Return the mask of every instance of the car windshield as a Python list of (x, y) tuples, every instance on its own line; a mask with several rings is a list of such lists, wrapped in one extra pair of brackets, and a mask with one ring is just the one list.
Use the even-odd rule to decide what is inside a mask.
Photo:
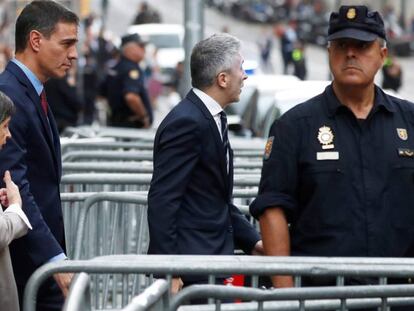
[(174, 34), (159, 34), (155, 35), (149, 35), (148, 37), (148, 41), (155, 45), (158, 49), (161, 48), (181, 48), (181, 45), (180, 40), (178, 35)]

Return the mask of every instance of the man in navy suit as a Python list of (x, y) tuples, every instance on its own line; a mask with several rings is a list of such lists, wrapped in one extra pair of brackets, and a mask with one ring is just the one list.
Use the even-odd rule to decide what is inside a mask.
[[(168, 114), (159, 127), (154, 141), (154, 172), (148, 196), (148, 217), (150, 237), (149, 254), (183, 254), (232, 255), (236, 244), (247, 253), (262, 253), (262, 245), (259, 234), (250, 224), (245, 217), (232, 202), (233, 174), (233, 153), (228, 143), (224, 117), (222, 113), (224, 108), (232, 102), (238, 101), (243, 83), (247, 77), (242, 67), (243, 59), (240, 53), (240, 41), (229, 34), (217, 34), (199, 42), (193, 49), (191, 57), (191, 72), (193, 88), (181, 102)], [(181, 279), (177, 277), (173, 279), (172, 292), (176, 292), (183, 286), (201, 281), (190, 278)]]
[[(24, 237), (13, 242), (10, 249), (20, 303), (22, 302), (24, 288), (30, 275), (42, 264), (52, 261), (65, 259), (65, 241), (59, 187), (61, 172), (61, 161), (59, 136), (53, 116), (48, 106), (43, 90), (44, 83), (51, 77), (63, 77), (71, 66), (72, 61), (77, 58), (76, 44), (77, 40), (78, 17), (72, 12), (52, 1), (33, 1), (25, 7), (16, 21), (15, 42), (15, 58), (10, 61), (5, 70), (0, 76), (0, 89), (10, 97), (16, 106), (16, 112), (10, 124), (11, 139), (0, 155), (0, 172), (10, 169), (13, 179), (20, 189), (24, 209), (34, 229)], [(39, 290), (38, 303), (38, 310), (60, 310), (63, 302), (62, 291), (65, 295), (72, 276), (68, 274), (56, 274)]]

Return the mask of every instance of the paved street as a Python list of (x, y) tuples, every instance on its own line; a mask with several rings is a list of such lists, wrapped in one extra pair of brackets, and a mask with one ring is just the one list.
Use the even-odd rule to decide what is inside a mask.
[[(244, 41), (243, 53), (246, 60), (258, 60), (258, 51), (256, 41), (262, 34), (263, 29), (270, 30), (269, 26), (264, 26), (244, 23), (237, 20), (232, 17), (222, 15), (214, 10), (207, 8), (205, 12), (205, 20), (206, 26), (205, 31), (207, 35), (220, 31), (224, 25), (229, 27), (230, 32)], [(118, 35), (122, 35), (134, 17), (140, 1), (134, 0), (124, 0), (120, 1), (110, 0), (110, 4), (108, 14), (108, 28)], [(329, 73), (326, 51), (322, 48), (313, 46), (308, 46), (306, 52), (308, 67), (308, 79), (317, 80), (327, 80)], [(182, 23), (184, 11), (183, 6), (184, 0), (152, 0), (148, 2), (162, 13), (163, 22), (168, 23)], [(399, 95), (414, 102), (414, 87), (412, 87), (414, 80), (414, 57), (408, 58), (400, 58), (399, 60), (403, 68), (403, 85)], [(276, 73), (282, 73), (281, 59), (277, 40), (273, 50), (272, 61), (274, 65)], [(99, 6), (100, 0), (91, 0), (95, 12), (99, 12)], [(381, 78), (380, 73), (375, 80), (380, 84)]]

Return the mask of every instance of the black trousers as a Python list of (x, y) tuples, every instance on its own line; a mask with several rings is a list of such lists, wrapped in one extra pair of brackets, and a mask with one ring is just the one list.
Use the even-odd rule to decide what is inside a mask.
[[(63, 307), (64, 302), (64, 298), (61, 290), (57, 284), (53, 277), (46, 280), (39, 289), (36, 304), (36, 311), (61, 311)], [(20, 310), (23, 310), (23, 297), (24, 289), (25, 285), (22, 286), (18, 284), (17, 286), (18, 290), (19, 298)]]

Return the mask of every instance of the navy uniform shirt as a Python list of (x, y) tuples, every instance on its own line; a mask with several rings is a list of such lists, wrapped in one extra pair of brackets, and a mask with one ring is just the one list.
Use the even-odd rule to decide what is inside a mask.
[(311, 256), (388, 256), (393, 257), (408, 256), (414, 237), (414, 104), (387, 95), (380, 89), (375, 87), (375, 103), (366, 120), (358, 120), (346, 106), (340, 104), (333, 91), (332, 86), (328, 86), (323, 93), (296, 107), (285, 114), (272, 125), (266, 147), (258, 196), (249, 209), (257, 219), (266, 208), (277, 206), (284, 210), (290, 225), (291, 247), (292, 255)]
[(134, 127), (141, 127), (143, 123), (139, 122), (131, 121), (131, 119), (134, 115), (133, 111), (128, 106), (124, 98), (125, 94), (131, 92), (139, 95), (144, 105), (150, 120), (151, 124), (153, 120), (153, 114), (150, 101), (144, 82), (144, 74), (138, 64), (123, 57), (122, 57), (120, 61), (111, 69), (106, 82), (105, 88), (106, 88), (105, 92), (111, 108), (111, 125), (117, 126)]

